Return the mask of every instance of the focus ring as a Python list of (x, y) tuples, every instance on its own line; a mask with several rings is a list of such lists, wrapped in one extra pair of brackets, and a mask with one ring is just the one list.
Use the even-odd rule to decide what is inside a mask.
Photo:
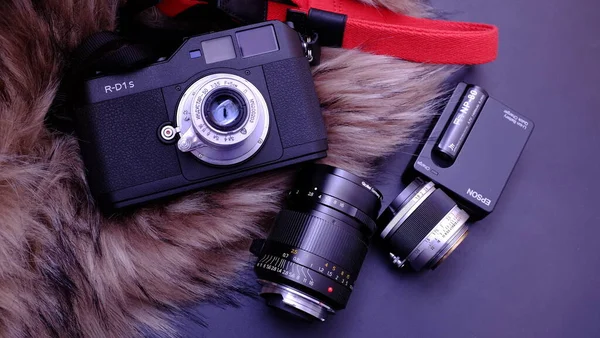
[(270, 241), (274, 241), (307, 251), (324, 258), (340, 266), (354, 274), (358, 272), (367, 252), (367, 244), (360, 240), (358, 232), (355, 235), (347, 230), (352, 228), (345, 224), (335, 224), (334, 222), (327, 220), (328, 216), (323, 214), (323, 218), (308, 214), (287, 209), (283, 209), (279, 214), (273, 227), (273, 230), (268, 239)]
[(320, 191), (304, 191), (299, 189), (294, 193), (290, 192), (289, 203), (293, 205), (295, 203), (318, 203), (338, 211), (348, 216), (357, 220), (368, 227), (370, 235), (376, 230), (376, 224), (374, 220), (362, 211), (349, 203), (335, 198), (334, 197)]
[(376, 228), (376, 224), (374, 220), (365, 214), (361, 212), (357, 212), (354, 216), (359, 221), (367, 226), (371, 232), (372, 233), (374, 232)]
[(441, 190), (437, 188), (398, 228), (390, 237), (389, 243), (393, 252), (399, 254), (401, 258), (406, 258), (415, 248), (451, 209), (457, 204)]

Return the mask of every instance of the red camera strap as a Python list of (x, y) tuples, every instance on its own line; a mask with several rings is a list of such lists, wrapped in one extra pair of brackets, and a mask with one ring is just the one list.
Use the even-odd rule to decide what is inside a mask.
[[(345, 15), (346, 19), (341, 46), (348, 49), (358, 48), (368, 52), (392, 56), (415, 62), (442, 64), (481, 64), (493, 61), (497, 57), (498, 41), (498, 30), (496, 26), (486, 24), (448, 21), (412, 17), (387, 10), (370, 6), (353, 0), (293, 0), (297, 7), (269, 1), (267, 8), (267, 19), (285, 21), (289, 8), (306, 14), (312, 8)], [(207, 3), (207, 1), (189, 0), (163, 0), (158, 6), (161, 11), (168, 15), (173, 16), (192, 6)]]

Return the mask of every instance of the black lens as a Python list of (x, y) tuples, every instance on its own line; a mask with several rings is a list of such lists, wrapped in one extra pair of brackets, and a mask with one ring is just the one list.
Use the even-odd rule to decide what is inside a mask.
[(247, 113), (246, 105), (244, 100), (240, 93), (228, 88), (214, 90), (205, 101), (204, 112), (208, 124), (215, 129), (226, 132), (235, 130), (242, 126), (245, 121)]
[(324, 165), (313, 165), (301, 171), (289, 195), (285, 205), (276, 218), (271, 232), (258, 254), (259, 259), (255, 267), (256, 274), (263, 285), (261, 295), (266, 299), (268, 304), (307, 319), (325, 320), (327, 314), (345, 308), (365, 257), (369, 241), (375, 229), (375, 220), (381, 206), (381, 193), (362, 179), (343, 170)]
[(459, 208), (455, 202), (441, 190), (436, 188), (432, 182), (425, 182), (418, 177), (405, 188), (382, 214), (377, 222), (381, 230), (381, 235), (388, 247), (393, 263), (400, 267), (408, 263), (413, 269), (418, 271), (424, 268), (436, 268), (461, 243), (468, 233), (468, 228), (465, 223), (469, 216), (466, 212)]

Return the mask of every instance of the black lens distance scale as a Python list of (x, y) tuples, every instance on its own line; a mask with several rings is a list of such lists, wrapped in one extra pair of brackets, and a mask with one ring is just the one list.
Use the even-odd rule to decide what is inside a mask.
[(401, 267), (408, 265), (414, 270), (434, 269), (456, 249), (468, 234), (467, 219), (480, 220), (493, 210), (533, 129), (533, 122), (491, 97), (481, 87), (460, 83), (448, 101), (447, 106), (434, 125), (411, 168), (404, 173), (402, 179), (407, 186), (391, 203), (376, 221), (382, 198), (381, 193), (364, 180), (340, 169), (322, 165), (312, 165), (301, 171), (283, 209), (277, 217), (268, 239), (255, 241), (251, 250), (258, 258), (255, 271), (262, 286), (261, 294), (269, 305), (306, 319), (325, 320), (327, 315), (345, 307), (367, 252), (369, 241), (373, 234), (378, 233), (396, 266)]

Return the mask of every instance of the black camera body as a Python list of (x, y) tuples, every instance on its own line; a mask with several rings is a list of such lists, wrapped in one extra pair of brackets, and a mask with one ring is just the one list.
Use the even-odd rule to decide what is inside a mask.
[(130, 73), (103, 76), (88, 80), (84, 88), (84, 103), (76, 112), (77, 129), (90, 187), (99, 204), (111, 210), (138, 204), (281, 167), (326, 156), (327, 145), (326, 130), (310, 69), (298, 33), (281, 22), (272, 21), (187, 39), (171, 57)]

